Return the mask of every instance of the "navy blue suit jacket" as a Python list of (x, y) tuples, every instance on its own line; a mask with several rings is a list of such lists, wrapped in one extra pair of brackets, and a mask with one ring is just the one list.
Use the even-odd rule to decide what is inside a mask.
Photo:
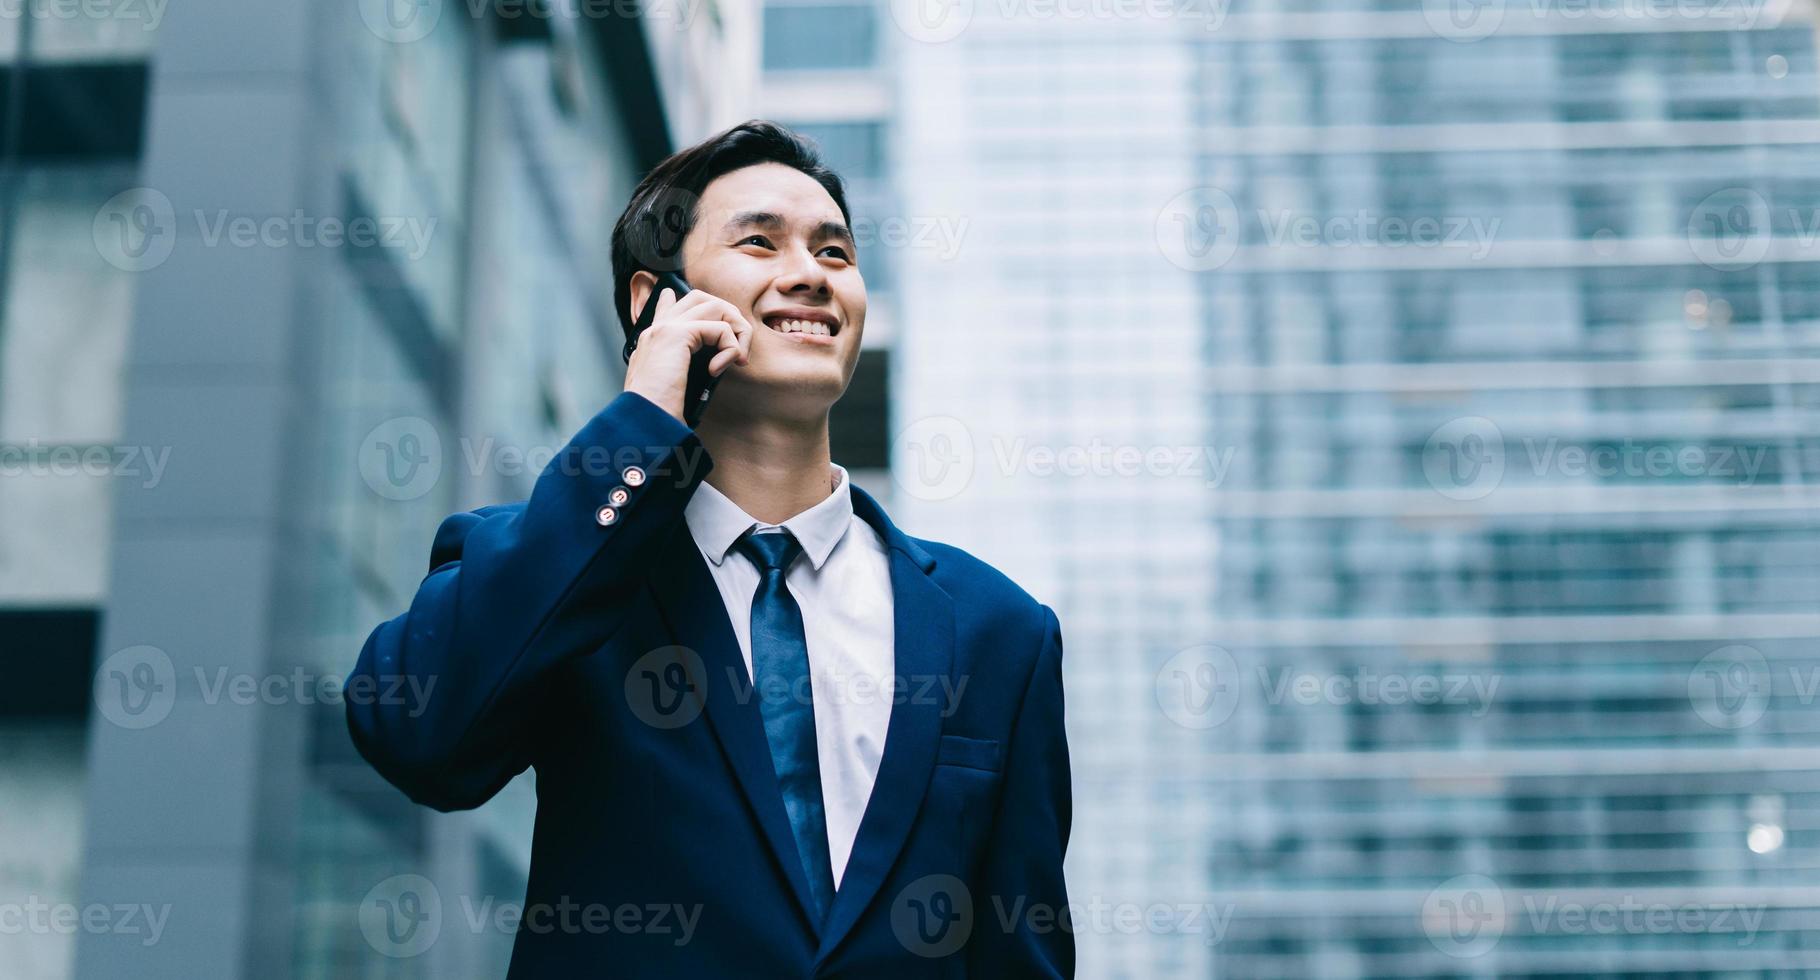
[[(905, 536), (866, 492), (852, 487), (853, 508), (887, 543), (895, 605), (895, 675), (903, 679), (892, 704), (880, 771), (827, 922), (815, 923), (753, 691), (722, 600), (684, 520), (685, 505), (713, 463), (691, 430), (642, 396), (624, 392), (597, 414), (539, 476), (528, 501), (451, 515), (436, 534), (429, 569), (408, 611), (374, 629), (349, 680), (383, 692), (399, 676), (434, 685), (424, 705), (384, 697), (347, 699), (348, 726), (363, 757), (412, 799), (443, 811), (480, 806), (526, 767), (535, 767), (538, 804), (525, 910), (515, 941), (511, 977), (1071, 977), (1075, 955), (1062, 868), (1071, 819), (1070, 767), (1064, 733), (1060, 630), (1055, 614), (994, 569), (959, 549)], [(600, 509), (623, 486), (627, 500), (601, 524)]]

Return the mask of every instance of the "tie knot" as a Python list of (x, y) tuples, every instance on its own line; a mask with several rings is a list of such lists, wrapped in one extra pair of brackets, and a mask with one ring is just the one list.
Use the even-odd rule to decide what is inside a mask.
[(763, 571), (786, 570), (803, 549), (792, 533), (786, 529), (778, 532), (756, 533), (750, 530), (740, 538), (735, 547)]

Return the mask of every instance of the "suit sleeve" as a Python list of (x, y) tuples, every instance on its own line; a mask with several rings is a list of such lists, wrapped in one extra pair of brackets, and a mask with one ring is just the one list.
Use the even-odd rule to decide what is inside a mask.
[[(480, 806), (532, 762), (528, 733), (538, 712), (540, 687), (564, 661), (599, 648), (625, 620), (656, 555), (712, 463), (691, 429), (644, 397), (625, 391), (604, 407), (544, 469), (525, 503), (456, 514), (444, 520), (435, 538), (427, 575), (405, 613), (378, 626), (370, 635), (346, 684), (347, 723), (357, 749), (382, 775), (414, 800), (445, 811)], [(596, 515), (620, 486), (629, 494), (610, 523), (602, 525)], [(423, 697), (388, 696), (399, 692), (423, 692)]]
[[(1075, 949), (1062, 864), (1071, 827), (1072, 802), (1070, 764), (1065, 732), (1061, 662), (1063, 649), (1059, 623), (1052, 610), (1044, 604), (1041, 648), (1015, 721), (1005, 768), (1005, 783), (988, 846), (984, 868), (973, 897), (975, 930), (968, 946), (969, 974), (984, 977), (1073, 977), (1075, 968)], [(1043, 918), (1021, 915), (1006, 927), (992, 909), (1043, 910)]]

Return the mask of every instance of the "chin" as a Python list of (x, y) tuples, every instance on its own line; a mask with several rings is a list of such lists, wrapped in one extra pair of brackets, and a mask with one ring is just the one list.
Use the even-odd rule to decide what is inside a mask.
[(755, 358), (745, 375), (762, 386), (773, 389), (809, 389), (832, 385), (838, 389), (843, 389), (854, 368), (847, 358), (818, 352), (787, 352), (775, 356), (769, 350), (762, 362)]
[(716, 402), (742, 406), (741, 411), (808, 419), (825, 414), (836, 400), (844, 394), (849, 378), (836, 370), (783, 370), (762, 374), (743, 373), (737, 383), (723, 383), (716, 392)]

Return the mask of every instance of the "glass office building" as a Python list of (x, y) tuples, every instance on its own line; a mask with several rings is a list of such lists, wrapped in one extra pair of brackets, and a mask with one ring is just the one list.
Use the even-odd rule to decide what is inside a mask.
[[(626, 10), (515, 4), (56, 4), (32, 0), (0, 15), (0, 572), (0, 905), (0, 974), (9, 977), (429, 977), (503, 975), (528, 859), (532, 789), (523, 779), (478, 812), (443, 816), (410, 804), (353, 755), (338, 691), (370, 628), (409, 604), (441, 517), (460, 508), (525, 497), (542, 461), (621, 387), (620, 330), (611, 304), (609, 232), (639, 174), (675, 147), (745, 117), (757, 59), (756, 12), (701, 5), (634, 18)], [(63, 915), (131, 908), (135, 915), (67, 927)]]
[(765, 0), (763, 11), (758, 114), (787, 126), (815, 143), (826, 164), (842, 176), (869, 302), (861, 356), (848, 389), (830, 415), (831, 458), (846, 468), (857, 484), (888, 504), (891, 497), (889, 430), (891, 403), (892, 353), (900, 317), (896, 274), (911, 224), (895, 191), (894, 137), (897, 99), (888, 16), (881, 4), (846, 0)]
[(960, 261), (909, 251), (893, 419), (902, 524), (973, 549), (1056, 606), (1064, 628), (1076, 809), (1069, 868), (1084, 976), (1785, 976), (1820, 965), (1816, 731), (1816, 448), (1820, 90), (1809, 6), (1389, 3), (890, 6), (903, 71), (899, 173), (908, 212), (972, 220)]
[[(148, 461), (121, 455), (122, 366), (132, 314), (133, 275), (104, 261), (92, 244), (91, 223), (100, 204), (134, 182), (147, 80), (147, 55), (159, 35), (157, 22), (133, 18), (102, 20), (0, 16), (0, 677), (0, 859), (0, 905), (22, 911), (30, 903), (77, 903), (84, 828), (84, 758), (92, 650), (106, 599), (114, 486), (148, 479)], [(0, 976), (34, 978), (70, 976), (74, 939), (68, 935), (33, 932), (11, 916), (0, 940)]]

